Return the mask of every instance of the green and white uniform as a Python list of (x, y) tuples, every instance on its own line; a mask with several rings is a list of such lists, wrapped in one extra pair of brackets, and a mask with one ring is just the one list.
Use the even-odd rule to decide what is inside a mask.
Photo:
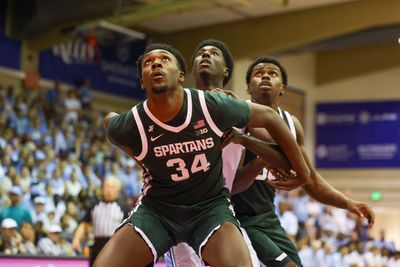
[[(270, 267), (279, 267), (287, 264), (291, 260), (299, 266), (302, 266), (296, 248), (281, 225), (278, 217), (275, 213), (274, 201), (275, 195), (275, 189), (267, 183), (266, 179), (274, 177), (265, 168), (261, 173), (247, 190), (231, 197), (237, 217), (241, 223), (241, 225), (247, 232), (261, 262)], [(284, 112), (280, 109), (277, 109), (280, 115), (289, 127), (296, 139), (296, 130), (291, 116), (288, 112)], [(250, 161), (258, 157), (246, 149), (244, 163), (245, 164)]]
[(145, 101), (133, 107), (131, 111), (113, 118), (109, 124), (108, 136), (113, 143), (130, 148), (147, 173), (144, 177), (143, 196), (131, 214), (124, 222), (133, 224), (135, 228), (142, 236), (152, 250), (155, 260), (172, 246), (179, 242), (187, 242), (201, 256), (201, 248), (206, 242), (211, 234), (223, 223), (229, 221), (239, 226), (229, 202), (229, 192), (224, 186), (220, 145), (221, 137), (224, 131), (233, 126), (242, 127), (247, 125), (250, 115), (248, 104), (244, 101), (231, 98), (222, 94), (200, 91), (192, 89), (184, 89), (184, 103), (178, 115), (168, 123), (161, 122), (151, 113)]

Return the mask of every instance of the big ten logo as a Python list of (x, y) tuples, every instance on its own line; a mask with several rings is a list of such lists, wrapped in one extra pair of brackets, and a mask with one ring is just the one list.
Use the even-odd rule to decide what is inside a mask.
[(93, 46), (89, 45), (82, 41), (73, 41), (75, 42), (70, 42), (58, 45), (53, 47), (52, 51), (55, 56), (61, 57), (62, 61), (66, 64), (100, 64), (101, 54), (100, 49), (97, 45)]
[(204, 134), (208, 132), (208, 129), (206, 128), (202, 128), (204, 129), (200, 129), (200, 134)]
[(203, 129), (195, 130), (195, 132), (196, 136), (197, 136), (208, 133), (208, 128), (201, 128)]

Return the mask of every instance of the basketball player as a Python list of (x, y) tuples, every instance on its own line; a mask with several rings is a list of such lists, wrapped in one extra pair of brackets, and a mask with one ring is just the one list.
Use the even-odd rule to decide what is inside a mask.
[[(233, 58), (226, 44), (217, 40), (210, 39), (200, 42), (194, 51), (192, 58), (192, 74), (195, 79), (195, 88), (205, 91), (214, 91), (221, 92), (234, 96), (230, 91), (222, 89), (230, 80), (234, 67), (234, 63)], [(194, 250), (189, 247), (186, 243), (180, 243), (176, 246), (172, 247), (165, 256), (167, 267), (189, 267), (204, 266)], [(225, 186), (230, 190), (232, 189), (233, 179), (239, 164), (241, 152), (243, 147), (238, 144), (230, 144), (222, 150), (223, 173), (225, 181)], [(273, 166), (290, 169), (290, 166), (286, 166), (280, 162), (285, 161), (281, 154), (277, 153), (271, 146), (265, 145), (263, 153), (263, 157), (270, 160), (264, 164), (269, 164)], [(244, 233), (245, 240), (249, 248), (253, 266), (258, 266), (260, 265), (256, 254), (248, 238), (246, 233)], [(254, 142), (249, 137), (247, 141), (249, 143)], [(243, 136), (245, 139), (247, 136)]]
[[(177, 242), (186, 242), (208, 263), (213, 266), (251, 266), (249, 254), (230, 207), (228, 190), (223, 187), (220, 145), (220, 139), (224, 131), (233, 126), (241, 128), (246, 126), (266, 128), (276, 142), (283, 150), (299, 180), (306, 184), (309, 172), (299, 148), (285, 125), (272, 109), (232, 98), (224, 95), (183, 88), (185, 67), (183, 58), (179, 52), (170, 46), (162, 44), (154, 44), (147, 47), (143, 56), (138, 59), (138, 68), (142, 87), (147, 91), (147, 100), (133, 107), (131, 111), (123, 114), (111, 113), (104, 118), (104, 125), (110, 140), (142, 164), (148, 174), (145, 181), (144, 194), (132, 213), (102, 250), (96, 260), (94, 266), (145, 266), (155, 261)], [(224, 249), (229, 245), (230, 250)]]
[[(274, 211), (275, 188), (287, 190), (292, 188), (291, 179), (284, 181), (278, 179), (265, 181), (268, 177), (261, 164), (257, 166), (254, 162), (259, 160), (252, 152), (246, 151), (244, 163), (253, 162), (251, 173), (263, 173), (255, 178), (250, 176), (236, 177), (233, 186), (235, 192), (243, 192), (232, 196), (237, 217), (248, 234), (260, 260), (267, 266), (302, 266), (296, 248), (281, 225)], [(304, 131), (297, 118), (279, 108), (279, 96), (284, 94), (288, 79), (286, 71), (278, 60), (268, 57), (260, 57), (255, 60), (247, 70), (246, 79), (249, 94), (252, 102), (272, 107), (287, 125), (301, 149), (308, 166), (311, 171), (310, 182), (302, 187), (311, 197), (324, 204), (348, 210), (362, 217), (368, 218), (369, 226), (373, 226), (375, 214), (367, 204), (350, 199), (327, 183), (323, 178), (313, 167), (304, 147)], [(232, 140), (241, 138), (240, 135), (232, 133), (232, 136), (226, 136)], [(265, 140), (272, 139), (266, 132), (264, 136), (258, 136)]]

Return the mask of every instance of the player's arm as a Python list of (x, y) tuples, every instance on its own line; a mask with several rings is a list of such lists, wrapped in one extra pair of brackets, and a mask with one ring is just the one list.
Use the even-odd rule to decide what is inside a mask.
[(115, 112), (111, 112), (103, 118), (103, 128), (104, 128), (108, 138), (110, 142), (122, 150), (134, 159), (137, 160), (134, 158), (134, 154), (131, 148), (128, 147), (118, 143), (114, 141), (112, 137), (110, 137), (109, 132), (109, 128), (110, 122), (111, 120), (117, 118), (115, 117), (121, 116), (117, 113)]
[(236, 194), (245, 191), (253, 182), (255, 178), (259, 175), (263, 168), (279, 168), (283, 172), (284, 170), (289, 171), (291, 167), (289, 162), (277, 144), (263, 141), (248, 135), (239, 132), (232, 128), (225, 132), (221, 144), (221, 148), (223, 148), (230, 143), (240, 144), (244, 146), (259, 157), (247, 163), (243, 166), (237, 169), (231, 193)]
[(321, 203), (339, 208), (346, 209), (355, 214), (361, 217), (364, 217), (368, 219), (370, 228), (374, 224), (374, 220), (375, 216), (371, 208), (365, 203), (354, 200), (349, 198), (329, 184), (315, 169), (312, 165), (311, 161), (306, 152), (304, 141), (304, 131), (299, 121), (292, 115), (296, 130), (297, 140), (299, 145), (305, 159), (310, 170), (310, 179), (309, 183), (303, 186), (303, 189), (313, 198)]
[(269, 107), (262, 105), (251, 103), (249, 103), (250, 113), (250, 119), (248, 125), (251, 128), (257, 128), (262, 127), (266, 129), (272, 138), (279, 146), (289, 161), (293, 171), (298, 175), (295, 179), (290, 179), (286, 182), (289, 186), (285, 189), (292, 189), (303, 185), (307, 183), (309, 178), (310, 172), (299, 147), (296, 141), (293, 137), (285, 123), (275, 111)]
[(260, 173), (265, 166), (265, 161), (261, 158), (257, 158), (238, 168), (236, 172), (232, 187), (231, 193), (232, 195), (237, 194), (244, 191), (248, 189), (254, 181), (254, 180)]
[(278, 145), (275, 143), (263, 141), (254, 137), (239, 132), (233, 128), (231, 128), (224, 133), (221, 143), (221, 148), (223, 148), (230, 143), (240, 144), (255, 154), (264, 159), (263, 162), (261, 159), (259, 165), (267, 166), (270, 168), (274, 168), (283, 169), (288, 171), (292, 168), (288, 160)]
[[(259, 157), (242, 166), (237, 169), (232, 187), (231, 194), (233, 195), (244, 191), (248, 189), (254, 181), (254, 180), (261, 172), (265, 168), (273, 172), (276, 177), (282, 177), (282, 179), (292, 179), (296, 177), (296, 173), (290, 170), (290, 167), (279, 169), (278, 170), (276, 166), (281, 166), (279, 165), (275, 165), (275, 167), (272, 167), (270, 162), (266, 161), (263, 157)], [(279, 157), (285, 157), (280, 155)], [(288, 166), (291, 166), (287, 162)], [(288, 160), (285, 158), (286, 162)]]

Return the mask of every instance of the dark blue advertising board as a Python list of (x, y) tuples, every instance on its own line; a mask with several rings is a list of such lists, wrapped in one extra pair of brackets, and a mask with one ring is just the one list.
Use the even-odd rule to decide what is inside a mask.
[(381, 102), (339, 103), (325, 103), (317, 104), (316, 113), (316, 163), (318, 168), (400, 168), (400, 101), (383, 101)]
[(0, 1), (0, 66), (17, 69), (20, 69), (21, 63), (21, 44), (19, 41), (13, 40), (9, 38), (5, 35), (5, 20), (6, 2), (8, 1)]
[(96, 45), (92, 46), (83, 41), (75, 41), (57, 45), (50, 49), (40, 52), (39, 69), (41, 77), (53, 80), (59, 80), (66, 83), (76, 84), (81, 78), (89, 78), (93, 89), (103, 92), (137, 99), (144, 99), (146, 93), (140, 89), (140, 80), (137, 73), (136, 62), (138, 58), (144, 51), (147, 41), (145, 40), (138, 40), (134, 42), (128, 42), (107, 46)]

